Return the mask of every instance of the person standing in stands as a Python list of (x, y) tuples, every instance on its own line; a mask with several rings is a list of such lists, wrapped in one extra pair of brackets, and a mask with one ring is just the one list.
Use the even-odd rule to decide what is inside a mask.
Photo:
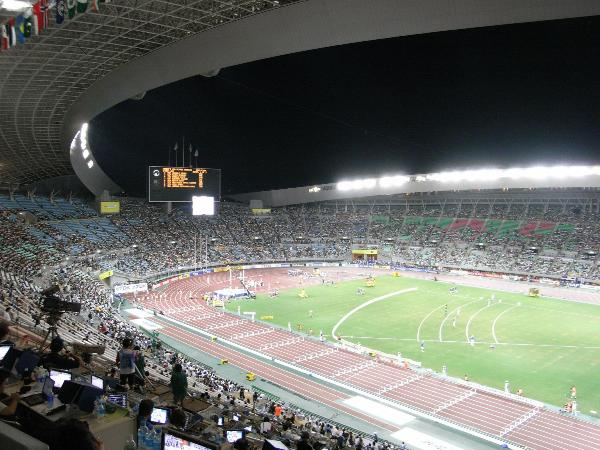
[(145, 384), (144, 375), (145, 377), (145, 359), (144, 355), (141, 351), (140, 346), (136, 345), (134, 348), (136, 355), (135, 365), (137, 369), (136, 371), (135, 378), (136, 385), (143, 387)]
[(271, 432), (272, 428), (272, 425), (268, 416), (265, 416), (262, 421), (260, 425), (259, 431), (263, 434), (267, 434)]
[(173, 370), (171, 377), (170, 384), (173, 394), (173, 399), (174, 403), (179, 405), (183, 407), (183, 401), (187, 393), (187, 389), (188, 385), (187, 381), (187, 377), (185, 373), (183, 373), (181, 364), (178, 363), (174, 365)]
[(122, 340), (122, 349), (117, 354), (116, 363), (119, 367), (120, 375), (120, 385), (132, 387), (134, 385), (135, 377), (135, 369), (136, 353), (132, 348), (132, 341), (129, 337)]

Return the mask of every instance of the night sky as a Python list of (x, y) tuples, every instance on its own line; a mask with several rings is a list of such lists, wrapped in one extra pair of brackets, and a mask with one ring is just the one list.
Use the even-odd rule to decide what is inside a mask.
[(181, 140), (185, 135), (187, 160), (188, 141), (199, 150), (198, 166), (222, 168), (223, 194), (333, 182), (342, 178), (478, 167), (503, 167), (536, 164), (573, 163), (600, 163), (600, 17), (439, 33), (362, 43), (295, 54), (224, 69), (215, 78), (194, 77), (148, 92), (142, 101), (125, 101), (92, 120), (89, 139), (99, 164), (131, 195), (145, 196), (146, 165), (168, 164), (168, 152), (179, 139), (179, 158), (181, 162)]

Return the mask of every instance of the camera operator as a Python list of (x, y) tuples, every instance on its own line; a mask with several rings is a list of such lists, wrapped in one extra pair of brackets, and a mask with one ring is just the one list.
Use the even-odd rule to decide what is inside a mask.
[[(64, 349), (64, 342), (59, 336), (53, 338), (49, 346), (50, 352), (41, 357), (39, 365), (47, 368), (51, 368), (67, 370), (79, 368), (82, 363), (82, 359), (78, 356), (69, 352)], [(63, 349), (64, 353), (60, 354)]]

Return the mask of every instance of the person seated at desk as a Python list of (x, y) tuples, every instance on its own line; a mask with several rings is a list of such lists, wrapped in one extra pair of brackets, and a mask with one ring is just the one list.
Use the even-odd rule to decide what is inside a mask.
[[(0, 401), (0, 419), (10, 420), (14, 420), (14, 418), (20, 397), (18, 393), (13, 393), (8, 397), (4, 400)], [(10, 377), (10, 372), (5, 369), (0, 369), (0, 396), (4, 397), (4, 387), (6, 380)]]
[(21, 352), (15, 349), (15, 343), (9, 340), (8, 337), (10, 330), (10, 324), (6, 321), (0, 319), (0, 345), (4, 346), (9, 345), (13, 346), (11, 350), (7, 354), (2, 361), (0, 366), (8, 370), (11, 370), (14, 363), (17, 358)]
[(179, 408), (177, 408), (172, 411), (169, 418), (170, 425), (173, 427), (181, 429), (185, 428), (187, 420), (187, 418), (183, 410)]
[(236, 450), (249, 450), (249, 444), (248, 440), (244, 437), (242, 437), (234, 442), (232, 447)]
[(64, 347), (64, 341), (59, 336), (53, 338), (50, 344), (50, 353), (43, 355), (40, 360), (39, 365), (48, 368), (52, 368), (64, 370), (67, 370), (79, 368), (82, 362), (81, 358), (67, 352), (64, 356), (60, 354)]
[(31, 435), (45, 443), (49, 446), (49, 450), (104, 450), (103, 443), (95, 437), (89, 429), (88, 423), (75, 419), (64, 418), (55, 423), (45, 427), (41, 427), (31, 430)]
[(308, 432), (304, 431), (301, 436), (300, 440), (297, 444), (297, 450), (313, 450), (313, 447), (310, 442), (310, 435)]
[(149, 399), (145, 399), (140, 402), (138, 411), (137, 420), (137, 428), (139, 428), (143, 425), (146, 425), (150, 430), (153, 426), (151, 422), (150, 423), (150, 418), (152, 411), (154, 407), (154, 402)]

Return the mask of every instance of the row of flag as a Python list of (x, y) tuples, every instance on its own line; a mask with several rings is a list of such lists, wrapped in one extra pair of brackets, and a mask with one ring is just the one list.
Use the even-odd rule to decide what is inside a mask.
[(91, 10), (97, 12), (99, 9), (99, 3), (104, 3), (111, 0), (38, 0), (27, 10), (15, 17), (10, 18), (4, 23), (0, 24), (0, 50), (6, 50), (18, 44), (24, 44), (27, 38), (34, 36), (39, 34), (49, 27), (52, 19), (52, 9), (54, 9), (54, 19), (56, 24), (62, 24), (66, 18), (72, 19), (78, 13), (82, 13), (86, 12), (89, 6)]

